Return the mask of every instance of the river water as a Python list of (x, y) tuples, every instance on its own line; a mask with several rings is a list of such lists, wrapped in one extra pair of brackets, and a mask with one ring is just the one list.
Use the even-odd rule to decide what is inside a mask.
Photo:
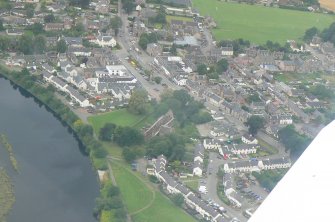
[(14, 172), (5, 154), (4, 149), (0, 147), (0, 167), (5, 167), (11, 176), (14, 186), (16, 201), (8, 217), (8, 222), (90, 222), (95, 221), (92, 212), (94, 207), (95, 199), (98, 195), (99, 187), (96, 174), (93, 170), (88, 157), (82, 154), (79, 143), (68, 129), (43, 106), (37, 103), (23, 91), (12, 86), (8, 80), (0, 78), (0, 133), (4, 133), (8, 137), (11, 144), (20, 169), (19, 173)]

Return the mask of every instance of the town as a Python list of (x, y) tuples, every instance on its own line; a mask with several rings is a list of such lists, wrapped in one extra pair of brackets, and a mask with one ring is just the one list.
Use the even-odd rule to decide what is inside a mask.
[[(0, 2), (5, 7), (0, 7), (0, 35), (1, 65), (13, 70), (27, 69), (40, 85), (47, 88), (51, 87), (56, 90), (56, 96), (85, 122), (92, 116), (127, 108), (135, 91), (146, 90), (150, 102), (161, 103), (163, 95), (171, 90), (187, 92), (193, 100), (202, 104), (209, 118), (196, 125), (198, 138), (188, 138), (191, 142), (186, 144), (190, 147), (188, 160), (181, 160), (181, 170), (175, 166), (176, 161), (162, 154), (142, 157), (131, 163), (132, 170), (140, 172), (142, 177), (156, 178), (164, 193), (174, 200), (180, 197), (183, 201), (179, 206), (200, 221), (247, 221), (277, 183), (320, 130), (333, 119), (335, 106), (334, 96), (335, 82), (335, 48), (331, 38), (326, 39), (314, 28), (306, 30), (305, 36), (301, 36), (302, 41), (287, 39), (284, 45), (269, 41), (262, 45), (256, 45), (246, 40), (216, 40), (210, 31), (218, 25), (210, 15), (203, 15), (187, 1), (141, 1), (116, 0), (71, 1), (12, 0), (8, 2)], [(174, 132), (175, 113), (170, 109), (147, 126), (141, 128), (145, 141)], [(314, 13), (318, 8), (310, 4), (305, 13)], [(116, 158), (110, 153), (111, 162)], [(265, 1), (268, 6), (273, 1)]]

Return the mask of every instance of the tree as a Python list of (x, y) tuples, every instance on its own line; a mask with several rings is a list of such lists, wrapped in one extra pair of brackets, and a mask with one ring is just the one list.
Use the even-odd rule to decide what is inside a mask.
[(334, 92), (330, 89), (326, 88), (326, 86), (322, 85), (320, 85), (320, 84), (316, 86), (311, 88), (311, 93), (319, 99), (323, 100), (326, 99), (332, 99), (334, 96)]
[(90, 0), (70, 0), (70, 5), (74, 6), (78, 6), (82, 8), (87, 8), (89, 6)]
[(105, 141), (111, 141), (116, 127), (118, 127), (115, 124), (111, 123), (106, 123), (99, 131), (99, 139)]
[(203, 75), (207, 73), (207, 66), (204, 64), (201, 64), (197, 65), (197, 71), (199, 75)]
[(175, 204), (179, 207), (181, 207), (183, 205), (184, 201), (184, 196), (182, 194), (178, 193), (179, 194), (174, 194), (171, 198), (172, 202)]
[(221, 73), (227, 71), (228, 67), (228, 61), (226, 59), (222, 59), (217, 62), (217, 66), (216, 68), (218, 73)]
[(35, 35), (43, 34), (45, 32), (42, 24), (40, 23), (35, 23), (27, 27), (27, 30), (30, 30)]
[(62, 39), (58, 41), (56, 47), (56, 51), (60, 53), (65, 53), (67, 49), (67, 45), (65, 41), (65, 40)]
[(290, 155), (292, 159), (297, 159), (303, 152), (311, 141), (310, 139), (305, 136), (301, 135), (297, 132), (296, 133), (294, 126), (290, 125), (283, 128), (278, 132), (279, 138), (279, 139), (284, 145), (286, 149), (290, 151)]
[(33, 36), (28, 34), (24, 34), (19, 38), (18, 47), (19, 51), (26, 55), (28, 54), (32, 54), (33, 52)]
[(120, 126), (116, 128), (114, 132), (114, 141), (119, 145), (123, 147), (126, 146), (140, 145), (141, 144), (144, 142), (144, 137), (142, 133), (137, 129), (129, 127), (120, 127)]
[(119, 30), (122, 26), (122, 21), (120, 17), (116, 16), (112, 18), (111, 17), (110, 24), (115, 33), (115, 36), (117, 36), (119, 32)]
[(6, 29), (4, 28), (2, 19), (0, 19), (0, 31), (2, 31)]
[(131, 0), (122, 0), (122, 5), (123, 9), (127, 12), (126, 13), (130, 14), (135, 8), (135, 5), (133, 1)]
[(158, 76), (157, 76), (153, 78), (155, 79), (153, 80), (157, 83), (155, 84), (160, 84), (162, 80), (162, 77)]
[(4, 35), (0, 36), (0, 51), (7, 51), (9, 49), (10, 45), (10, 38), (7, 36)]
[(44, 52), (46, 48), (46, 38), (44, 36), (40, 35), (39, 35), (34, 38), (34, 52), (39, 54), (44, 53)]
[(255, 136), (257, 134), (258, 130), (264, 127), (265, 122), (264, 118), (263, 118), (259, 116), (252, 116), (247, 120), (246, 124), (249, 128), (249, 133)]
[(45, 16), (44, 17), (44, 22), (47, 23), (51, 23), (55, 21), (55, 18), (53, 14), (52, 13)]
[(27, 18), (32, 18), (34, 15), (34, 8), (33, 7), (30, 7), (26, 8), (26, 14)]
[(319, 31), (318, 30), (316, 27), (312, 27), (312, 28), (306, 30), (305, 34), (304, 35), (303, 40), (306, 42), (310, 42), (313, 38), (313, 37), (317, 35)]
[(136, 155), (135, 151), (130, 148), (126, 148), (122, 150), (122, 154), (125, 160), (129, 163), (133, 162), (136, 158), (137, 155)]
[(177, 55), (177, 48), (176, 44), (173, 44), (170, 49), (170, 53), (173, 55)]
[(216, 72), (210, 72), (205, 75), (209, 78), (207, 79), (218, 79), (219, 78), (219, 74)]
[(146, 36), (142, 34), (140, 37), (139, 42), (140, 43), (138, 43), (140, 47), (144, 50), (148, 49), (147, 48), (148, 43), (149, 45), (149, 41), (147, 37), (148, 36)]
[(182, 105), (186, 105), (191, 99), (192, 97), (188, 94), (186, 90), (182, 89), (180, 90), (175, 90), (173, 93), (173, 97), (181, 102)]
[(140, 115), (147, 113), (149, 107), (148, 100), (148, 96), (146, 91), (141, 89), (142, 90), (134, 90), (131, 96), (129, 101), (128, 110), (132, 113)]

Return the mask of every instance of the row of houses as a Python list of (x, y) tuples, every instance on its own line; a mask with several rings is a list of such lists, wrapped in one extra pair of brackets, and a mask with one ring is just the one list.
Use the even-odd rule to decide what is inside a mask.
[(166, 169), (167, 160), (164, 155), (160, 155), (154, 162), (154, 173), (157, 178), (161, 181), (169, 194), (183, 194), (185, 202), (188, 207), (194, 210), (198, 213), (206, 220), (214, 222), (221, 222), (225, 221), (222, 215), (219, 213), (212, 207), (203, 200), (195, 195), (192, 191), (187, 188), (182, 184), (178, 182), (166, 172), (165, 167)]
[(224, 171), (225, 173), (246, 172), (250, 172), (263, 170), (278, 169), (288, 168), (291, 166), (291, 162), (289, 158), (285, 157), (280, 157), (282, 158), (269, 159), (259, 160), (253, 159), (247, 160), (228, 163), (224, 164)]
[(87, 98), (83, 97), (79, 92), (72, 87), (70, 86), (64, 81), (58, 77), (51, 74), (47, 72), (43, 72), (42, 75), (44, 80), (47, 82), (52, 84), (59, 90), (69, 94), (74, 101), (78, 103), (81, 107), (87, 107), (92, 106)]
[[(216, 139), (204, 139), (203, 141), (203, 145), (205, 148), (206, 149), (211, 150), (215, 149), (219, 149), (223, 147), (224, 146), (224, 142), (220, 140)], [(241, 139), (244, 144), (241, 144), (240, 148), (248, 148), (253, 146), (245, 146), (248, 145), (256, 145), (258, 144), (258, 140), (256, 138), (249, 134), (244, 134), (241, 138)]]

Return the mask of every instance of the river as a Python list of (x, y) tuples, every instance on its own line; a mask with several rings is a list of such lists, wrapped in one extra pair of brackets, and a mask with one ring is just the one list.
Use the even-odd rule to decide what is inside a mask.
[[(0, 155), (0, 166), (5, 167), (8, 171), (14, 185), (16, 201), (10, 214), (8, 215), (7, 222), (41, 222), (45, 221), (52, 222), (90, 222), (95, 221), (92, 213), (94, 207), (95, 199), (99, 194), (99, 187), (96, 174), (93, 170), (88, 157), (82, 154), (80, 145), (69, 129), (65, 126), (44, 107), (37, 103), (23, 91), (12, 86), (8, 80), (0, 78), (0, 133), (4, 133), (8, 138), (13, 147), (14, 154), (20, 169), (18, 174), (11, 168), (10, 163), (4, 155)], [(4, 150), (1, 148), (0, 154), (5, 154)]]

